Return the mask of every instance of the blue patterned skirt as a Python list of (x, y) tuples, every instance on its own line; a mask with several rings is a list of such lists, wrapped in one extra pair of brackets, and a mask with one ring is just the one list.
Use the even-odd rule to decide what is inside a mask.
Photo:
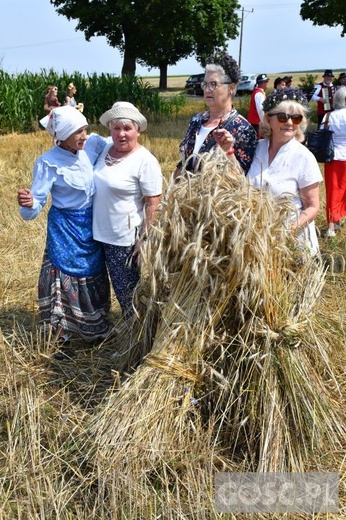
[(90, 277), (101, 273), (104, 269), (105, 264), (103, 248), (101, 243), (93, 240), (92, 227), (92, 208), (90, 207), (78, 210), (73, 210), (61, 209), (51, 206), (48, 215), (47, 244), (48, 256), (51, 262), (63, 272), (71, 276), (84, 277)]
[(67, 332), (73, 332), (86, 341), (91, 341), (107, 335), (112, 327), (106, 318), (110, 308), (110, 285), (105, 263), (102, 244), (93, 240), (92, 233), (92, 207), (80, 210), (69, 210), (59, 209), (51, 206), (48, 216), (47, 247), (44, 256), (38, 283), (38, 292), (40, 315), (41, 322), (50, 323), (54, 330), (60, 328)]

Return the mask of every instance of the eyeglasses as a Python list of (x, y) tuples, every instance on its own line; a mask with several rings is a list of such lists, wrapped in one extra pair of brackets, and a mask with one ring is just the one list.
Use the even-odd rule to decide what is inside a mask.
[(290, 118), (291, 120), (294, 125), (298, 125), (302, 122), (303, 116), (300, 114), (289, 114), (283, 113), (279, 112), (281, 113), (270, 114), (270, 117), (275, 116), (276, 116), (279, 122), (282, 123), (287, 123), (287, 122)]
[(226, 84), (230, 84), (230, 82), (226, 82), (218, 83), (214, 81), (208, 82), (203, 81), (201, 84), (201, 89), (204, 91), (208, 89), (211, 91), (213, 91), (218, 88), (222, 85)]

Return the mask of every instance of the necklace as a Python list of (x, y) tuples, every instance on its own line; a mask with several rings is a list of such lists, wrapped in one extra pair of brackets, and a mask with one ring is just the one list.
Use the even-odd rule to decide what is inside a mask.
[(110, 155), (108, 151), (105, 157), (105, 162), (107, 166), (111, 166), (124, 160), (122, 159), (124, 158), (116, 158)]

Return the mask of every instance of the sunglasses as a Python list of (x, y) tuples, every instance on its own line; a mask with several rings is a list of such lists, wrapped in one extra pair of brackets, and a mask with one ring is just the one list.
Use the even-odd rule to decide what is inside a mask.
[(291, 120), (294, 125), (298, 125), (302, 122), (303, 116), (300, 114), (288, 114), (281, 112), (283, 113), (279, 112), (281, 113), (271, 114), (270, 113), (270, 117), (275, 116), (276, 116), (279, 122), (282, 123), (287, 123), (287, 122), (290, 118)]

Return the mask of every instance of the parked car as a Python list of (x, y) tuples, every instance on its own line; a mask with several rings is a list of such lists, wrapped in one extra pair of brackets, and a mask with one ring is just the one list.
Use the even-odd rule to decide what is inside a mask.
[(199, 95), (203, 96), (203, 92), (201, 88), (201, 83), (204, 79), (204, 73), (200, 73), (200, 74), (191, 75), (187, 80), (185, 85), (185, 89), (188, 94)]
[(254, 74), (247, 73), (243, 74), (237, 88), (237, 94), (239, 95), (252, 93), (253, 89), (255, 88), (257, 75), (255, 74)]

